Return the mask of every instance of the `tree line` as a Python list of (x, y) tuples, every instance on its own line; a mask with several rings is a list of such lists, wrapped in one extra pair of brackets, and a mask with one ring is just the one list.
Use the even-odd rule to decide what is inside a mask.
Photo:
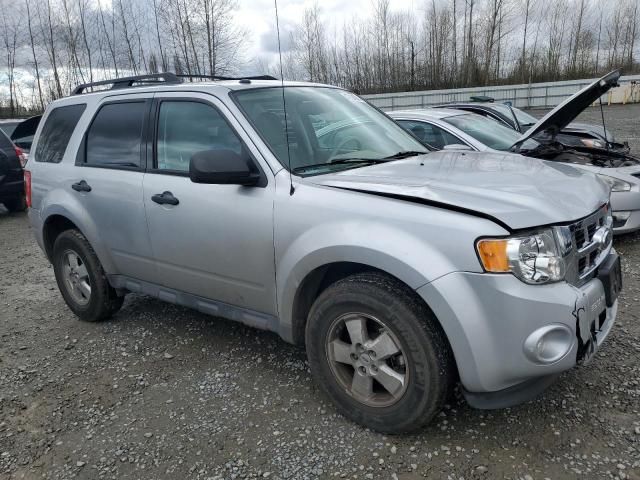
[(350, 23), (337, 30), (324, 20), (321, 7), (317, 5), (307, 9), (294, 36), (294, 47), (287, 61), (289, 76), (340, 85), (364, 93), (403, 91), (562, 80), (592, 77), (614, 68), (623, 68), (626, 74), (639, 72), (640, 0), (620, 0), (613, 2), (596, 0), (425, 0), (419, 9), (405, 12), (392, 12), (390, 0), (373, 0), (371, 16)]
[[(336, 84), (361, 93), (370, 93), (546, 81), (591, 77), (620, 66), (627, 73), (639, 72), (640, 0), (566, 0), (424, 0), (408, 11), (392, 10), (390, 0), (372, 0), (365, 13), (338, 23), (317, 3), (305, 9), (304, 14), (283, 39), (283, 78)], [(7, 116), (25, 114), (27, 110), (42, 110), (49, 101), (65, 95), (77, 84), (116, 76), (165, 71), (187, 74), (225, 75), (242, 72), (269, 73), (280, 78), (280, 66), (275, 55), (250, 58), (246, 46), (253, 40), (237, 21), (237, 0), (0, 0), (0, 52), (4, 61), (0, 68), (0, 105)]]

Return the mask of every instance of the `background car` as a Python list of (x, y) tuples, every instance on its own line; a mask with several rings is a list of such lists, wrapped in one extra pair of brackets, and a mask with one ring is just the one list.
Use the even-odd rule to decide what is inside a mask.
[(24, 153), (28, 155), (31, 147), (36, 130), (42, 117), (41, 114), (37, 116), (34, 116), (22, 121), (14, 127), (10, 135), (9, 133), (10, 138), (14, 144), (22, 149)]
[(23, 151), (18, 147), (14, 145), (7, 135), (0, 130), (0, 201), (10, 212), (23, 211), (26, 209), (26, 204), (24, 188), (24, 168), (27, 158)]
[[(481, 102), (454, 103), (439, 105), (432, 108), (442, 108), (460, 110), (478, 114), (496, 121), (518, 132), (523, 133), (537, 123), (538, 119), (524, 111), (506, 104), (505, 103)], [(614, 134), (603, 126), (572, 122), (562, 129), (556, 140), (565, 145), (574, 148), (580, 146), (590, 148), (607, 148), (625, 153), (630, 151), (628, 145), (615, 142)]]
[(518, 153), (531, 157), (568, 163), (595, 173), (610, 185), (615, 233), (626, 233), (640, 229), (640, 159), (627, 154), (605, 149), (570, 148), (557, 142), (557, 135), (585, 109), (616, 84), (621, 72), (617, 70), (604, 76), (570, 97), (540, 119), (523, 134), (486, 117), (462, 110), (441, 108), (391, 112), (390, 115), (426, 145), (439, 149), (467, 149), (479, 151), (500, 151)]

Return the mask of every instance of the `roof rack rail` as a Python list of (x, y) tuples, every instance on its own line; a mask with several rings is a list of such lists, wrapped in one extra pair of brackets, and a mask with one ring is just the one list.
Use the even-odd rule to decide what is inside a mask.
[(87, 83), (79, 85), (72, 91), (72, 95), (84, 94), (87, 89), (97, 86), (112, 85), (110, 89), (117, 89), (131, 87), (135, 84), (147, 84), (166, 83), (170, 84), (179, 83), (183, 83), (180, 77), (174, 74), (165, 72), (167, 73), (161, 73), (141, 75), (112, 79)]
[(79, 95), (94, 87), (99, 86), (111, 85), (110, 90), (131, 87), (137, 84), (140, 86), (152, 84), (176, 84), (183, 83), (183, 79), (188, 78), (194, 78), (216, 80), (277, 80), (275, 77), (267, 75), (236, 77), (196, 74), (176, 74), (168, 72), (161, 73), (149, 74), (118, 78), (82, 84), (77, 86), (72, 92), (72, 95)]
[(269, 75), (247, 76), (234, 77), (226, 76), (211, 75), (197, 74), (178, 74), (177, 77), (180, 78), (196, 78), (200, 79), (221, 80), (277, 80), (277, 78)]

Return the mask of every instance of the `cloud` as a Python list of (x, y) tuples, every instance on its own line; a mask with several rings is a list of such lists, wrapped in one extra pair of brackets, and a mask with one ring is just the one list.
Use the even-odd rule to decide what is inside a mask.
[[(278, 42), (276, 25), (274, 24), (269, 26), (269, 29), (260, 36), (259, 46), (259, 50), (265, 53), (278, 53)], [(296, 29), (296, 25), (291, 23), (280, 23), (280, 45), (283, 53), (287, 52), (293, 49), (293, 39), (292, 37)]]

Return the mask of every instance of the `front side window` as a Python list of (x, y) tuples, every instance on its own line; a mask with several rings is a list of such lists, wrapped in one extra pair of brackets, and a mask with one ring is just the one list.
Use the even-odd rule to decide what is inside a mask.
[[(401, 152), (427, 152), (426, 148), (393, 121), (356, 95), (336, 88), (310, 87), (284, 87), (284, 102), (282, 88), (264, 88), (235, 91), (234, 96), (246, 116), (282, 165), (297, 172), (308, 174), (326, 173), (339, 168), (351, 168), (359, 161), (382, 161)], [(286, 129), (284, 106), (286, 104)]]
[(163, 101), (160, 105), (156, 150), (157, 154), (157, 169), (181, 172), (188, 172), (190, 159), (196, 153), (204, 151), (219, 150), (233, 151), (239, 155), (242, 155), (242, 142), (226, 121), (220, 112), (210, 105), (201, 102), (179, 101)]
[(57, 163), (61, 162), (72, 134), (82, 114), (86, 108), (86, 104), (77, 104), (58, 107), (54, 108), (48, 115), (39, 138), (34, 158), (36, 162)]
[[(465, 114), (447, 117), (443, 120), (446, 121), (482, 143), (488, 147), (497, 150), (507, 151), (518, 141), (521, 136), (519, 132), (481, 116), (474, 114)], [(539, 144), (534, 140), (529, 139), (521, 146), (525, 150), (535, 149)]]
[(398, 122), (422, 142), (439, 150), (443, 149), (447, 145), (465, 145), (466, 143), (438, 126), (426, 122), (407, 120), (399, 120)]
[(144, 101), (107, 104), (101, 107), (91, 125), (86, 138), (86, 164), (95, 166), (134, 167), (140, 167), (143, 129), (148, 104)]

